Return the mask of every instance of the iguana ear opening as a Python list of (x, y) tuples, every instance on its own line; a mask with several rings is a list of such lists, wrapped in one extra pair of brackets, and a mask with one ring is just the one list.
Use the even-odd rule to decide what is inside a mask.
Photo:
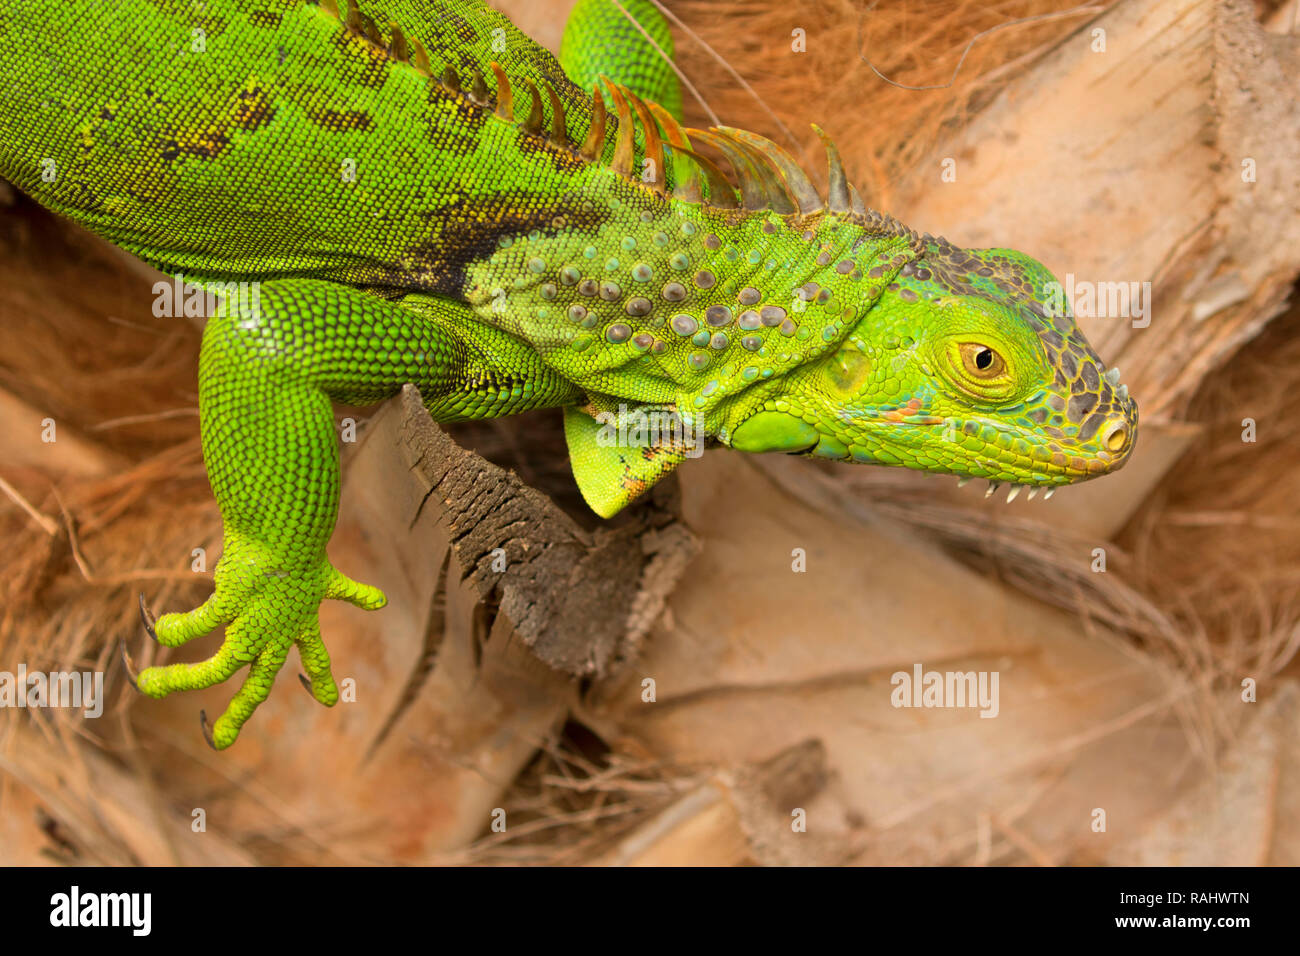
[(730, 445), (734, 449), (747, 452), (773, 452), (796, 453), (807, 451), (817, 445), (820, 435), (813, 426), (792, 415), (775, 411), (760, 411), (742, 422), (732, 433)]
[(662, 439), (652, 444), (637, 444), (620, 440), (628, 434), (610, 415), (602, 422), (575, 406), (565, 406), (564, 411), (564, 427), (573, 473), (582, 496), (595, 513), (604, 518), (610, 518), (641, 496), (688, 457), (693, 446)]

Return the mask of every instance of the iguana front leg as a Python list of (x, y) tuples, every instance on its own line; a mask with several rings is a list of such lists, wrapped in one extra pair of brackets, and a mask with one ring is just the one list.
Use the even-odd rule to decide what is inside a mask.
[(331, 565), (325, 551), (336, 521), (339, 498), (339, 453), (330, 400), (361, 406), (383, 400), (409, 382), (417, 384), (435, 416), (443, 420), (495, 416), (574, 400), (575, 389), (542, 365), (536, 355), (497, 332), (467, 333), (461, 304), (422, 301), (419, 313), (348, 287), (315, 280), (281, 280), (261, 284), (257, 302), (229, 304), (209, 322), (203, 337), (199, 374), (202, 443), (207, 469), (224, 522), (223, 551), (215, 571), (215, 593), (198, 608), (148, 621), (159, 643), (175, 647), (226, 624), (225, 640), (213, 658), (197, 663), (151, 667), (138, 674), (137, 687), (150, 697), (213, 686), (247, 665), (250, 672), (227, 708), (206, 734), (216, 750), (229, 746), (270, 689), (292, 646), (296, 645), (314, 697), (329, 707), (339, 698), (320, 633), (317, 610), (322, 599), (340, 599), (369, 610), (387, 603), (381, 590), (352, 580)]

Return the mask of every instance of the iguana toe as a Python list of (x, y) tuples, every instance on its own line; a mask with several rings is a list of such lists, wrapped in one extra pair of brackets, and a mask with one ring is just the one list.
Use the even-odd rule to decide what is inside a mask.
[(139, 610), (142, 624), (150, 638), (157, 643), (158, 640), (155, 628), (156, 621), (152, 613), (146, 603), (145, 595), (142, 591), (139, 596)]
[(133, 660), (127, 648), (125, 641), (121, 641), (121, 647), (122, 661), (131, 687), (139, 693), (140, 691), (138, 684), (139, 677), (139, 673), (136, 668)]

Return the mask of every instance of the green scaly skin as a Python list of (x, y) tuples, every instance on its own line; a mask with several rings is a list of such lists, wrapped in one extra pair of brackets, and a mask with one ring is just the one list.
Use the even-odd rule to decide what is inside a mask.
[[(338, 508), (338, 452), (330, 402), (374, 403), (415, 382), (435, 419), (446, 422), (563, 406), (575, 478), (597, 513), (613, 515), (680, 462), (687, 452), (672, 442), (631, 450), (605, 446), (593, 413), (628, 407), (672, 410), (711, 441), (741, 449), (895, 465), (1043, 488), (1111, 472), (1128, 458), (1136, 435), (1136, 408), (1065, 314), (1054, 314), (1044, 290), (1052, 276), (1034, 260), (1010, 250), (962, 250), (845, 206), (799, 215), (679, 199), (617, 172), (613, 116), (595, 163), (578, 150), (592, 122), (592, 99), (501, 15), (470, 1), (385, 0), (377, 27), (349, 5), (282, 0), (121, 0), (15, 1), (0, 9), (0, 174), (31, 196), (166, 271), (197, 283), (258, 282), (258, 302), (229, 298), (205, 329), (199, 373), (203, 451), (225, 529), (213, 596), (193, 612), (165, 614), (153, 626), (160, 643), (175, 647), (225, 624), (225, 643), (209, 661), (145, 669), (137, 686), (151, 697), (212, 685), (249, 666), (245, 682), (209, 733), (215, 748), (230, 746), (296, 644), (314, 696), (328, 706), (338, 699), (316, 613), (326, 597), (377, 609), (384, 594), (335, 570), (325, 554)], [(528, 129), (528, 81), (554, 89), (564, 109), (566, 135), (558, 140)], [(566, 66), (584, 77), (618, 65), (607, 44), (585, 62), (583, 21), (571, 30)], [(508, 117), (499, 96), (467, 92), (475, 67), (495, 91), (490, 62), (502, 64), (515, 93)], [(643, 50), (627, 52), (633, 93), (663, 89)], [(666, 35), (654, 12), (635, 5), (638, 19)], [(467, 93), (438, 81), (450, 63)], [(432, 77), (411, 49), (417, 39), (427, 51)], [(686, 167), (668, 163), (668, 179), (685, 183)], [(641, 170), (643, 129), (630, 168)], [(608, 15), (584, 3), (580, 18)], [(553, 112), (545, 94), (543, 132)]]
[(609, 0), (578, 0), (567, 20), (560, 51), (560, 61), (567, 75), (581, 88), (591, 90), (602, 75), (615, 78), (645, 100), (655, 101), (680, 120), (682, 108), (681, 88), (675, 73), (665, 65), (664, 56), (672, 57), (675, 52), (673, 37), (666, 22), (649, 0), (619, 0), (622, 10)]

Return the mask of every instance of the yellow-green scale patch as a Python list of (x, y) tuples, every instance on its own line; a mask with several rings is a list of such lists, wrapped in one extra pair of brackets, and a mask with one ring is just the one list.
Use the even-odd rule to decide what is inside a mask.
[(736, 394), (780, 377), (834, 350), (910, 257), (905, 240), (867, 236), (860, 225), (822, 213), (803, 221), (769, 212), (742, 213), (666, 199), (638, 184), (625, 182), (606, 169), (593, 169), (585, 191), (565, 199), (586, 216), (605, 216), (594, 230), (542, 229), (499, 237), (495, 251), (467, 268), (464, 295), (484, 320), (525, 340), (565, 377), (590, 393), (641, 403), (676, 403), (684, 419), (707, 415)]

